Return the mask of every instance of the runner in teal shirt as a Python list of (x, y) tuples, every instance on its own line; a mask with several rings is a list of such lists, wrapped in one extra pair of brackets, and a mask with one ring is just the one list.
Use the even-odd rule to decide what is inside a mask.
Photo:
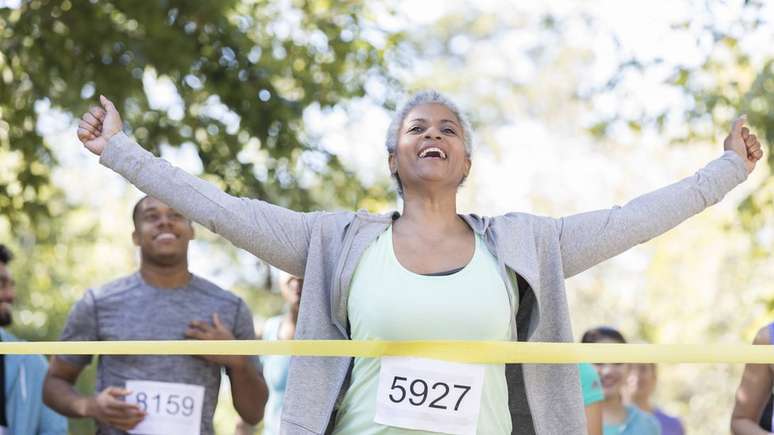
[(605, 397), (601, 382), (598, 374), (591, 363), (580, 363), (579, 368), (584, 404), (587, 407), (595, 403), (603, 401)]
[[(655, 417), (642, 411), (637, 407), (629, 405), (624, 405), (621, 390), (629, 368), (629, 364), (611, 363), (593, 364), (599, 375), (605, 398), (603, 404), (604, 415), (603, 424), (603, 435), (661, 435), (661, 428)], [(582, 342), (587, 343), (626, 343), (625, 339), (620, 332), (612, 328), (603, 326), (589, 330), (583, 335)]]

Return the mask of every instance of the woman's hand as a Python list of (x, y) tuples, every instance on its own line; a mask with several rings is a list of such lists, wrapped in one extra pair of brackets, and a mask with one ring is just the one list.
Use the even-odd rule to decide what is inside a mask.
[(79, 139), (89, 151), (97, 155), (101, 155), (110, 138), (122, 130), (122, 121), (120, 115), (112, 102), (105, 97), (101, 95), (100, 100), (102, 107), (96, 106), (92, 107), (89, 111), (83, 115), (79, 124), (77, 133)]
[(734, 121), (731, 131), (724, 141), (724, 150), (729, 150), (733, 151), (743, 159), (749, 175), (752, 172), (757, 162), (763, 155), (760, 143), (755, 135), (750, 133), (749, 129), (744, 126), (746, 119), (746, 115), (743, 115)]

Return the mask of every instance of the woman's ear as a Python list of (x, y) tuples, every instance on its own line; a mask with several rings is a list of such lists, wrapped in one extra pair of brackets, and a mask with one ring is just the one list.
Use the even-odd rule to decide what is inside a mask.
[(388, 155), (388, 164), (390, 172), (393, 176), (397, 173), (398, 167), (396, 154), (393, 152)]

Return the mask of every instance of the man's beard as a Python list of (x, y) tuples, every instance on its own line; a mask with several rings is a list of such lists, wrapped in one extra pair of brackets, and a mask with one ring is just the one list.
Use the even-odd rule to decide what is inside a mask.
[(11, 325), (12, 321), (12, 314), (10, 310), (0, 310), (0, 327), (5, 327)]

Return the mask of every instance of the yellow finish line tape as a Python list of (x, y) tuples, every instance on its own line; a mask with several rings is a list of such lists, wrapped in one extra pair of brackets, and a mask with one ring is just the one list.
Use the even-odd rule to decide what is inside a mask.
[(663, 363), (763, 363), (774, 364), (774, 346), (760, 346), (737, 344), (712, 345), (704, 344), (695, 345), (675, 344), (597, 344), (470, 341), (383, 341), (325, 340), (250, 341), (246, 340), (226, 341), (184, 341), (103, 341), (81, 342), (0, 342), (0, 354), (160, 355), (268, 355), (380, 357), (385, 356), (412, 356), (453, 361), (476, 363), (576, 363), (580, 362), (603, 363), (640, 363), (644, 362)]

